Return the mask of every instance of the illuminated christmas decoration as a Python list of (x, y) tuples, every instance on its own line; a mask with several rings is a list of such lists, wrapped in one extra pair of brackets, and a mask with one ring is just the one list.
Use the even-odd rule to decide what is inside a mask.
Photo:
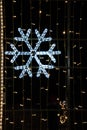
[(3, 0), (0, 0), (0, 130), (4, 129), (2, 128), (3, 124), (3, 111), (4, 97), (4, 71), (3, 73), (4, 67), (3, 63), (4, 59), (3, 50), (4, 50), (3, 45)]
[(24, 52), (24, 51), (22, 52), (18, 51), (18, 49), (13, 45), (15, 44), (10, 44), (11, 49), (13, 49), (13, 51), (6, 51), (5, 54), (8, 55), (13, 55), (13, 57), (10, 62), (12, 63), (17, 59), (19, 55), (23, 55), (21, 56), (25, 55), (27, 56), (28, 54), (29, 58), (30, 59), (28, 59), (26, 64), (24, 65), (14, 67), (15, 70), (22, 70), (21, 75), (20, 73), (19, 78), (25, 77), (24, 76), (26, 72), (29, 76), (30, 77), (34, 76), (33, 75), (32, 72), (30, 68), (30, 64), (31, 64), (33, 57), (37, 63), (39, 67), (37, 73), (38, 74), (35, 76), (39, 77), (42, 73), (46, 76), (45, 77), (49, 78), (49, 75), (47, 71), (45, 70), (48, 69), (52, 69), (55, 67), (52, 65), (46, 65), (42, 64), (39, 58), (38, 57), (38, 56), (43, 55), (48, 55), (53, 62), (56, 63), (56, 58), (55, 60), (54, 55), (58, 55), (61, 54), (61, 51), (53, 51), (53, 49), (54, 49), (56, 45), (54, 44), (52, 44), (48, 51), (38, 51), (38, 50), (40, 46), (43, 42), (48, 42), (52, 40), (52, 38), (50, 37), (45, 38), (46, 32), (47, 34), (48, 29), (45, 29), (41, 35), (37, 29), (35, 29), (35, 33), (37, 37), (38, 41), (36, 44), (36, 47), (35, 45), (34, 50), (32, 47), (30, 43), (29, 42), (29, 38), (31, 31), (31, 29), (28, 29), (26, 34), (24, 34), (23, 30), (20, 28), (18, 28), (19, 34), (20, 32), (21, 37), (14, 37), (14, 40), (18, 41), (23, 42), (25, 43), (29, 50), (29, 51)]

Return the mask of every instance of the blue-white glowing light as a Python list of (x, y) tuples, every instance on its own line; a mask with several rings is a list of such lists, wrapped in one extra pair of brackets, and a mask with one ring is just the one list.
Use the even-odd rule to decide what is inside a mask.
[(30, 68), (30, 64), (31, 64), (33, 58), (35, 59), (39, 67), (38, 66), (38, 70), (36, 76), (38, 77), (42, 74), (46, 75), (44, 76), (48, 78), (49, 78), (49, 75), (46, 69), (52, 69), (55, 67), (52, 65), (46, 65), (42, 64), (39, 58), (38, 57), (38, 56), (43, 55), (48, 55), (53, 62), (56, 63), (56, 58), (55, 60), (54, 55), (58, 55), (61, 54), (61, 51), (57, 50), (59, 51), (53, 51), (53, 49), (54, 49), (56, 45), (54, 44), (52, 44), (48, 51), (38, 51), (38, 50), (40, 46), (43, 42), (48, 42), (52, 40), (52, 38), (50, 37), (46, 37), (45, 39), (45, 37), (47, 33), (48, 29), (45, 29), (41, 35), (37, 29), (35, 29), (35, 33), (37, 37), (38, 41), (36, 44), (36, 45), (33, 49), (30, 43), (29, 42), (29, 38), (31, 31), (31, 29), (28, 29), (26, 34), (24, 34), (23, 30), (20, 28), (18, 28), (19, 34), (20, 32), (21, 37), (14, 37), (14, 40), (18, 41), (22, 42), (21, 41), (25, 43), (28, 48), (29, 51), (23, 52), (18, 51), (18, 49), (13, 45), (15, 44), (10, 44), (10, 46), (13, 51), (6, 51), (5, 54), (8, 55), (13, 55), (13, 57), (10, 62), (13, 63), (14, 63), (14, 62), (18, 57), (20, 55), (25, 55), (27, 56), (28, 54), (29, 58), (25, 65), (17, 66), (13, 68), (16, 70), (22, 70), (21, 75), (20, 73), (19, 78), (25, 77), (24, 76), (26, 72), (29, 76), (30, 77), (34, 76), (33, 75), (32, 72)]

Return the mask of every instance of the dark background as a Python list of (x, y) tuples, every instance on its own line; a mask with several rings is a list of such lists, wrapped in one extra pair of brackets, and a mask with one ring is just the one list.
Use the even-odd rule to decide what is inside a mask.
[[(56, 60), (57, 60), (55, 64), (55, 69), (51, 70), (46, 70), (50, 73), (50, 77), (48, 80), (43, 74), (38, 78), (36, 77), (36, 73), (38, 69), (38, 66), (34, 60), (31, 65), (33, 74), (33, 77), (31, 78), (26, 75), (21, 79), (19, 79), (20, 70), (14, 70), (13, 67), (19, 65), (25, 64), (28, 58), (29, 57), (20, 57), (16, 60), (14, 64), (9, 63), (12, 57), (5, 55), (4, 66), (4, 87), (5, 85), (4, 94), (4, 109), (3, 130), (63, 130), (76, 130), (80, 129), (82, 130), (86, 129), (87, 121), (87, 88), (87, 32), (87, 17), (85, 12), (87, 11), (87, 1), (80, 1), (72, 0), (74, 1), (52, 0), (40, 0), (42, 1), (36, 0), (5, 0), (3, 1), (4, 11), (4, 51), (11, 50), (9, 44), (12, 43), (16, 46), (19, 51), (27, 50), (26, 46), (21, 42), (17, 42), (12, 39), (15, 37), (20, 37), (18, 30), (19, 26), (24, 29), (26, 34), (27, 29), (31, 28), (32, 32), (30, 36), (30, 42), (34, 48), (37, 41), (37, 39), (34, 33), (34, 30), (37, 29), (42, 33), (45, 28), (49, 28), (48, 29), (47, 37), (51, 36), (53, 38), (51, 43), (47, 43), (40, 46), (40, 50), (44, 50), (48, 49), (53, 43), (57, 44), (55, 50), (60, 50), (62, 55), (55, 56)], [(65, 112), (68, 119), (64, 122), (66, 123), (61, 124), (60, 119), (61, 115)], [(48, 57), (41, 56), (43, 63), (49, 64)], [(66, 101), (66, 109), (61, 109), (60, 102), (64, 102), (62, 101)], [(25, 62), (23, 63), (23, 59)]]

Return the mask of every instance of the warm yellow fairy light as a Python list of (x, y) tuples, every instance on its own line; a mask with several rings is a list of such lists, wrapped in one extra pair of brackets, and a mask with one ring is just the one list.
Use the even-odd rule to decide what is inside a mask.
[(3, 5), (2, 0), (0, 0), (0, 130), (2, 130), (2, 125), (3, 111), (3, 60), (4, 62), (3, 57), (4, 57), (3, 54)]

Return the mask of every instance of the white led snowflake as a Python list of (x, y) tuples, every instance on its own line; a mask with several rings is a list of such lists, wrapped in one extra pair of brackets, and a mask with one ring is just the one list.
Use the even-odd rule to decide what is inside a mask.
[(53, 51), (53, 49), (54, 49), (56, 45), (54, 44), (52, 44), (48, 51), (38, 51), (38, 50), (40, 46), (43, 42), (48, 42), (52, 40), (52, 38), (50, 37), (45, 38), (46, 32), (47, 34), (48, 29), (45, 29), (41, 35), (37, 29), (35, 29), (35, 33), (37, 37), (38, 41), (36, 44), (36, 47), (35, 45), (34, 50), (32, 47), (30, 43), (29, 42), (29, 38), (31, 31), (31, 29), (28, 29), (26, 34), (24, 34), (23, 30), (20, 28), (18, 28), (19, 34), (20, 32), (21, 37), (14, 37), (14, 40), (18, 41), (22, 42), (20, 41), (24, 42), (27, 46), (29, 50), (30, 51), (22, 52), (18, 51), (18, 49), (13, 45), (15, 44), (10, 44), (11, 49), (13, 49), (13, 51), (6, 51), (5, 54), (8, 55), (13, 55), (13, 57), (10, 62), (12, 63), (15, 62), (15, 61), (18, 57), (20, 55), (24, 55), (29, 56), (29, 58), (25, 65), (17, 66), (13, 68), (16, 70), (22, 70), (21, 75), (20, 73), (19, 78), (25, 77), (24, 76), (26, 72), (29, 76), (30, 77), (34, 76), (33, 75), (32, 72), (30, 68), (30, 64), (31, 64), (33, 58), (35, 59), (39, 67), (38, 68), (37, 75), (35, 76), (39, 77), (41, 74), (42, 72), (45, 76), (45, 77), (49, 78), (49, 75), (46, 69), (52, 69), (55, 67), (52, 65), (46, 65), (42, 64), (39, 58), (38, 59), (38, 54), (39, 56), (42, 55), (48, 55), (50, 57), (51, 61), (53, 61), (55, 64), (56, 60), (54, 57), (54, 55), (58, 55), (61, 54), (61, 51)]

